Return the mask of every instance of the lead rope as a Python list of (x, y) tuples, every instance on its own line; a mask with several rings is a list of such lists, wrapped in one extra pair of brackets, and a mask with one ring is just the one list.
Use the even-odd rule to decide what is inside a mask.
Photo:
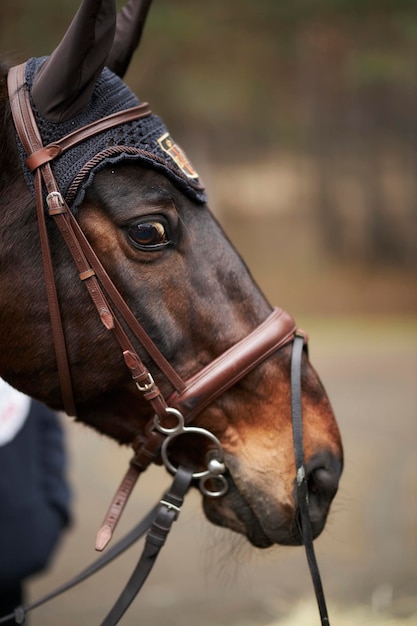
[(293, 345), (291, 364), (291, 398), (292, 420), (294, 451), (296, 467), (297, 492), (302, 536), (302, 540), (305, 547), (307, 560), (314, 588), (322, 626), (330, 626), (326, 603), (321, 579), (314, 549), (312, 532), (308, 507), (308, 488), (304, 460), (301, 389), (301, 362), (305, 339), (302, 333), (296, 335)]

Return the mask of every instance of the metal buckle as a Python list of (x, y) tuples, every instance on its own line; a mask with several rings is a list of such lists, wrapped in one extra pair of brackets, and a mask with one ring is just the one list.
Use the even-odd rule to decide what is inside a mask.
[(49, 208), (52, 208), (51, 204), (53, 203), (51, 202), (53, 198), (57, 198), (59, 203), (64, 206), (64, 200), (61, 193), (57, 191), (51, 191), (46, 197), (46, 201), (48, 205)]
[(160, 504), (166, 506), (169, 511), (171, 511), (171, 510), (175, 512), (175, 520), (178, 518), (179, 514), (181, 511), (180, 507), (177, 506), (170, 502), (163, 499), (161, 501), (160, 499)]
[(154, 379), (153, 378), (149, 371), (147, 375), (148, 381), (142, 385), (138, 382), (136, 380), (136, 385), (139, 391), (143, 393), (146, 392), (150, 391), (155, 385)]

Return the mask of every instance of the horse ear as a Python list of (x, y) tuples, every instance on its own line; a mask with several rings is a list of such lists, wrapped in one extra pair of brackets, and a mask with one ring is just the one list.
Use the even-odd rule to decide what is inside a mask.
[(109, 55), (106, 66), (122, 79), (127, 70), (134, 51), (138, 47), (149, 8), (151, 4), (152, 0), (129, 0), (128, 2), (119, 13), (117, 17), (116, 33), (112, 49)]
[(32, 88), (33, 101), (43, 117), (55, 123), (69, 120), (83, 110), (90, 101), (96, 82), (104, 67), (114, 39), (116, 20), (115, 0), (84, 0), (60, 44), (36, 74)]

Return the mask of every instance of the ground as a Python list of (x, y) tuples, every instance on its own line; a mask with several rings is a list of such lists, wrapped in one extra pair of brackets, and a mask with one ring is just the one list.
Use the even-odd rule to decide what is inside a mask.
[[(309, 329), (311, 357), (325, 384), (337, 415), (345, 445), (346, 467), (328, 525), (316, 544), (332, 624), (339, 626), (361, 626), (365, 623), (380, 626), (417, 626), (417, 476), (415, 471), (417, 423), (416, 419), (417, 319), (353, 319), (346, 321), (337, 318), (332, 321), (301, 319), (301, 324)], [(202, 515), (199, 494), (192, 493), (143, 591), (122, 621), (125, 626), (267, 626), (315, 626), (319, 621), (303, 549), (275, 547), (266, 551), (256, 551), (234, 534), (211, 526)], [(66, 424), (71, 460), (70, 474), (75, 496), (75, 522), (49, 572), (30, 584), (30, 596), (33, 600), (76, 573), (94, 559), (94, 537), (130, 455), (105, 438), (67, 420)], [(128, 577), (139, 552), (139, 545), (93, 579), (33, 613), (30, 626), (96, 626), (104, 616)], [(151, 507), (168, 482), (166, 472), (156, 469), (144, 477), (137, 486), (117, 532), (118, 536), (135, 524), (141, 515)]]

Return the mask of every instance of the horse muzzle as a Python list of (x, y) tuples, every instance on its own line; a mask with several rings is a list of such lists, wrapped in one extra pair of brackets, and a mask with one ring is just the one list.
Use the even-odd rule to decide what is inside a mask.
[[(282, 497), (282, 485), (277, 484), (277, 479), (264, 480), (262, 485), (243, 478), (244, 471), (241, 464), (227, 455), (226, 462), (229, 468), (233, 467), (236, 471), (229, 472), (226, 477), (229, 485), (227, 493), (220, 499), (205, 498), (203, 507), (207, 518), (213, 523), (245, 535), (252, 545), (259, 548), (265, 548), (274, 544), (287, 545), (302, 545), (302, 540), (296, 478), (292, 482), (292, 489), (289, 498)], [(313, 456), (306, 464), (306, 477), (308, 489), (308, 508), (313, 538), (318, 537), (324, 528), (332, 501), (337, 492), (343, 465), (342, 458), (328, 451), (324, 451)]]

